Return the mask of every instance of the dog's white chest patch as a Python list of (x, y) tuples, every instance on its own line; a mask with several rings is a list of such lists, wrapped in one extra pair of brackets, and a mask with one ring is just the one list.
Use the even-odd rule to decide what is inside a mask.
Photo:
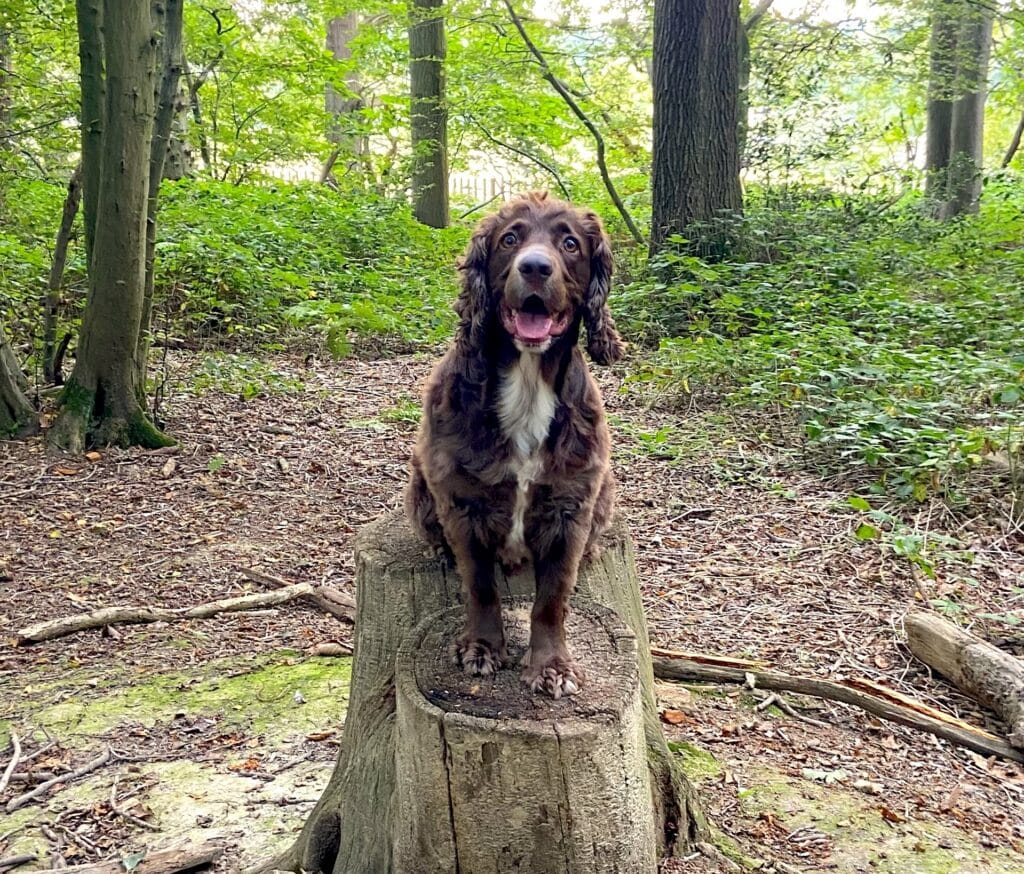
[(506, 562), (517, 563), (528, 556), (524, 541), (524, 518), (527, 507), (529, 487), (541, 472), (542, 462), (540, 449), (548, 434), (557, 403), (554, 392), (543, 378), (540, 371), (540, 355), (522, 354), (517, 362), (502, 374), (498, 397), (498, 416), (503, 433), (510, 440), (515, 451), (510, 462), (510, 470), (516, 477), (518, 485), (513, 511), (512, 524), (504, 550)]

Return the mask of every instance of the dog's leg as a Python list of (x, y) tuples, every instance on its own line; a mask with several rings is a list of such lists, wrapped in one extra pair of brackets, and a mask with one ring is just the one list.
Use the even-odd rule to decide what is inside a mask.
[[(581, 666), (573, 660), (566, 641), (565, 621), (569, 611), (569, 601), (575, 585), (578, 569), (587, 541), (591, 523), (590, 514), (568, 520), (557, 512), (549, 524), (558, 528), (548, 529), (553, 536), (545, 543), (546, 549), (535, 551), (536, 593), (531, 618), (530, 647), (522, 680), (534, 691), (542, 691), (557, 699), (565, 695), (573, 695), (582, 688), (585, 676)], [(561, 524), (556, 521), (560, 516)]]
[(466, 673), (482, 676), (492, 675), (507, 662), (507, 651), (501, 613), (501, 604), (495, 581), (493, 551), (487, 548), (475, 534), (471, 533), (468, 537), (453, 543), (456, 563), (462, 582), (462, 590), (466, 613), (465, 629), (455, 645), (455, 661)]
[(426, 482), (418, 456), (414, 450), (410, 466), (410, 477), (404, 497), (406, 516), (415, 532), (435, 550), (439, 552), (445, 551), (447, 546), (442, 527), (438, 518), (435, 499)]

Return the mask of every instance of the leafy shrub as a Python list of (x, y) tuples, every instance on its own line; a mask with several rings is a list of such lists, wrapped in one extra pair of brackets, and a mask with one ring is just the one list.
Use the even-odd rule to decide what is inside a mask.
[(393, 336), (412, 343), (432, 342), (452, 325), (451, 303), (455, 295), (455, 258), (466, 237), (463, 228), (435, 231), (414, 221), (407, 205), (365, 193), (342, 196), (322, 186), (237, 187), (221, 183), (189, 181), (167, 185), (160, 223), (156, 280), (182, 329), (192, 336), (229, 338), (261, 344), (279, 340), (282, 329), (297, 328), (323, 336), (336, 353), (347, 352), (349, 334)]
[(734, 403), (792, 411), (806, 441), (834, 470), (869, 472), (876, 490), (919, 499), (947, 489), (956, 476), (996, 449), (1016, 453), (1021, 446), (1024, 357), (1020, 326), (1024, 323), (1024, 201), (1017, 192), (990, 191), (981, 217), (944, 225), (925, 218), (912, 202), (887, 211), (814, 204), (788, 216), (755, 214), (748, 222), (748, 250), (754, 257), (711, 265), (691, 256), (667, 255), (662, 266), (671, 280), (636, 285), (619, 296), (621, 323), (644, 340), (661, 337), (660, 347), (637, 378), (686, 395), (700, 388), (721, 393)]
[[(392, 337), (413, 345), (432, 343), (450, 331), (454, 318), (451, 308), (456, 292), (455, 260), (468, 234), (462, 226), (439, 232), (415, 222), (406, 204), (364, 192), (341, 193), (316, 185), (235, 186), (211, 181), (183, 180), (162, 186), (156, 266), (155, 322), (158, 334), (166, 332), (192, 345), (209, 344), (251, 348), (292, 346), (297, 342), (324, 341), (338, 354), (345, 354), (352, 336)], [(0, 238), (0, 305), (18, 342), (39, 338), (39, 308), (64, 195), (62, 187), (39, 182), (21, 182), (8, 191), (8, 208)], [(84, 247), (80, 232), (72, 241), (66, 279), (68, 306), (61, 316), (66, 324), (79, 318), (84, 301)]]

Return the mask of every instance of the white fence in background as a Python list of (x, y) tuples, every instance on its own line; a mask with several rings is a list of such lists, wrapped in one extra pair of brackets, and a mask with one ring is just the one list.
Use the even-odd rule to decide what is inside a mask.
[[(484, 175), (472, 173), (451, 173), (449, 177), (449, 193), (451, 197), (465, 203), (474, 205), (494, 200), (507, 200), (520, 193), (549, 185), (549, 181), (523, 178), (514, 178), (495, 175)], [(319, 180), (321, 167), (308, 164), (297, 164), (270, 164), (263, 167), (263, 172), (274, 179), (289, 183), (314, 182)]]

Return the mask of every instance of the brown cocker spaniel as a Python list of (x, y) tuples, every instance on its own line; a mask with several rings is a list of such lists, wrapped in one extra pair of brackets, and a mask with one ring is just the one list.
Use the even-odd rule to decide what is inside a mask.
[(430, 377), (425, 390), (423, 418), (413, 458), (405, 508), (414, 527), (430, 544), (451, 550), (460, 576), (466, 610), (465, 629), (456, 644), (456, 661), (466, 672), (487, 677), (504, 665), (508, 657), (495, 578), (496, 560), (508, 570), (532, 559), (537, 583), (523, 681), (557, 698), (579, 692), (585, 677), (567, 647), (564, 625), (580, 562), (608, 522), (615, 488), (609, 464), (609, 437), (601, 396), (577, 345), (581, 326), (586, 327), (588, 355), (599, 365), (619, 360), (624, 348), (606, 304), (613, 267), (609, 242), (596, 213), (533, 192), (511, 201), (477, 225), (462, 265), (462, 290), (455, 307), (460, 319), (455, 340)]

